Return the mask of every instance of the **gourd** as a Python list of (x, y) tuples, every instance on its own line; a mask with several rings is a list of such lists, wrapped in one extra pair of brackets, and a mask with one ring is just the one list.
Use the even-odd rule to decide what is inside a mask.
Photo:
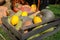
[(54, 14), (51, 10), (46, 9), (42, 9), (44, 10), (41, 10), (40, 15), (42, 15), (42, 18), (44, 22), (49, 22), (55, 19), (55, 15)]

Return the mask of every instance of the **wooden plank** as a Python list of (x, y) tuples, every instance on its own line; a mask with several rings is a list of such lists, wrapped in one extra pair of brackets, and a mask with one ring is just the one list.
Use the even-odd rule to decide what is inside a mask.
[(26, 39), (32, 36), (44, 31), (52, 27), (53, 26), (59, 25), (60, 21), (60, 20), (57, 20), (57, 21), (49, 23), (49, 24), (41, 28), (34, 30), (31, 31), (24, 35), (23, 36), (24, 39)]
[(22, 40), (22, 34), (14, 28), (8, 23), (7, 17), (3, 17), (5, 18), (2, 18), (2, 22), (4, 26), (5, 24), (5, 27), (9, 29), (19, 40)]
[(48, 22), (44, 22), (36, 24), (33, 24), (29, 26), (22, 27), (22, 30), (27, 30), (25, 29), (33, 28), (37, 26), (42, 25), (45, 23), (50, 23), (55, 21), (60, 20), (60, 18), (56, 18), (55, 20)]
[(49, 32), (47, 33), (37, 37), (31, 40), (42, 40), (42, 39), (52, 35), (56, 33), (60, 30), (60, 25), (59, 27), (54, 30), (55, 31)]
[(5, 28), (2, 24), (2, 27), (4, 30), (12, 40), (17, 40), (15, 36), (11, 34), (12, 33), (8, 31), (7, 28)]
[[(3, 18), (2, 22), (3, 21), (3, 23), (8, 29), (10, 29), (11, 31), (14, 35), (17, 36), (17, 38), (19, 38), (19, 40), (24, 40), (27, 39), (28, 37), (30, 37), (45, 30), (49, 29), (50, 27), (57, 25), (60, 23), (60, 18), (53, 21), (46, 26), (43, 27), (35, 30), (34, 31), (32, 30), (31, 32), (28, 32), (27, 34), (24, 35), (19, 32), (19, 31), (15, 30), (11, 25), (9, 25), (9, 23), (7, 22), (7, 20), (6, 20), (7, 18)], [(36, 26), (40, 25), (40, 23), (39, 24), (35, 25)], [(32, 27), (32, 26), (29, 26), (29, 27)], [(34, 27), (34, 26), (33, 26)], [(23, 37), (23, 38), (22, 38)]]

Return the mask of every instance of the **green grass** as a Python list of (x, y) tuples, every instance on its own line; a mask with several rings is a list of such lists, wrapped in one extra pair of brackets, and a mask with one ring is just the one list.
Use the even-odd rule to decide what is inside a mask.
[[(60, 17), (60, 5), (49, 5), (50, 8), (49, 8), (52, 12), (53, 10), (53, 13), (57, 16), (55, 17)], [(60, 31), (58, 32), (53, 35), (43, 39), (46, 40), (60, 40)]]
[(60, 17), (60, 5), (49, 5), (50, 8), (48, 9), (54, 12), (53, 13), (57, 16), (55, 17)]
[(7, 34), (0, 25), (0, 40), (11, 40), (9, 36)]

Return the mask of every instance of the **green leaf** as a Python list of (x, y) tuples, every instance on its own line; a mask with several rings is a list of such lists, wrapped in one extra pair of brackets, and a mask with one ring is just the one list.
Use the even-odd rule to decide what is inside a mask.
[(22, 13), (23, 12), (19, 10), (15, 15), (20, 16), (21, 16)]
[(22, 21), (20, 19), (19, 22), (15, 27), (16, 30), (20, 30), (22, 26)]

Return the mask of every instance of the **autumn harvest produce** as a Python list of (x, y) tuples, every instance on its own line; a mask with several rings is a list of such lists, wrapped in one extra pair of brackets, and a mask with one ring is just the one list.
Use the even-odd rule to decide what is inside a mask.
[(42, 17), (47, 21), (45, 22), (53, 21), (51, 20), (55, 19), (55, 16), (52, 11), (47, 9), (42, 9), (44, 10), (41, 10)]
[(22, 12), (21, 16), (28, 16), (28, 13), (24, 11), (25, 12)]
[(35, 18), (34, 16), (33, 22), (34, 20), (34, 24), (42, 22), (42, 19), (40, 17), (36, 16)]
[(31, 10), (32, 12), (36, 12), (37, 10), (36, 4), (32, 4), (31, 6)]
[[(52, 21), (54, 22), (53, 20), (55, 19), (55, 16), (51, 10), (48, 10), (48, 9), (44, 9), (40, 11), (36, 11), (36, 12), (31, 12), (30, 13), (26, 11), (23, 11), (19, 9), (17, 12), (14, 12), (14, 13), (12, 12), (13, 14), (11, 15), (9, 14), (9, 12), (8, 13), (10, 16), (9, 16), (7, 18), (8, 19), (8, 24), (12, 26), (9, 26), (4, 24), (6, 28), (7, 28), (9, 31), (13, 31), (11, 32), (14, 36), (18, 34), (19, 35), (19, 32), (22, 33), (21, 35), (24, 35), (25, 37), (27, 37), (26, 35), (29, 33), (30, 33), (29, 35), (31, 35), (30, 37), (26, 38), (27, 40), (33, 40), (35, 38), (39, 37), (39, 36), (44, 35), (46, 33), (52, 32), (55, 31), (56, 28), (55, 26), (51, 26), (51, 28), (47, 30), (45, 30), (46, 31), (40, 32), (41, 30), (39, 30), (40, 33), (39, 34), (37, 29), (40, 29), (44, 27), (44, 28), (47, 27), (46, 25), (49, 25), (50, 22)], [(30, 34), (33, 33), (34, 31), (36, 31), (36, 33), (32, 35)], [(14, 31), (18, 31), (15, 33)], [(8, 27), (11, 27), (11, 28), (8, 28)], [(36, 27), (35, 25), (37, 25)], [(11, 28), (13, 28), (12, 30)], [(44, 30), (44, 29), (41, 29)], [(32, 25), (34, 25), (32, 26)], [(16, 29), (14, 30), (14, 29)], [(21, 6), (22, 6), (22, 5)], [(10, 10), (9, 10), (10, 11)], [(10, 12), (11, 13), (11, 12)], [(7, 23), (6, 23), (7, 24)], [(39, 25), (40, 24), (40, 25)], [(6, 26), (7, 26), (7, 27)], [(11, 29), (11, 30), (10, 29)], [(36, 30), (37, 30), (37, 31)], [(18, 37), (19, 37), (19, 36)], [(18, 39), (19, 39), (19, 38)]]
[(11, 21), (10, 21), (12, 25), (14, 25), (18, 24), (19, 20), (19, 17), (15, 15), (11, 17)]
[[(59, 28), (60, 25), (59, 22), (60, 24), (60, 18), (55, 17), (55, 11), (54, 13), (53, 8), (49, 8), (51, 7), (44, 9), (47, 5), (45, 6), (44, 2), (46, 1), (42, 2), (44, 1), (38, 0), (0, 0), (0, 25), (1, 23), (0, 30), (0, 40), (44, 40), (42, 39), (46, 40), (43, 38), (47, 37), (48, 37), (48, 39), (50, 38), (48, 36), (54, 35), (53, 34), (58, 32), (60, 30), (60, 26)], [(52, 9), (52, 11), (50, 10), (48, 9)], [(4, 32), (6, 33), (3, 33)], [(55, 38), (55, 35), (54, 36)]]
[[(24, 10), (23, 12), (19, 7), (19, 10), (13, 14), (12, 16), (8, 16), (8, 23), (13, 26), (12, 27), (14, 27), (18, 31), (21, 30), (23, 27), (27, 27), (33, 24), (38, 24), (38, 23), (41, 23), (42, 24), (42, 23), (46, 23), (51, 21), (54, 20), (55, 16), (52, 11), (48, 10), (48, 9), (44, 9), (42, 11), (30, 12), (30, 13)], [(33, 7), (36, 10), (36, 5), (34, 4), (31, 7)], [(23, 32), (26, 33), (30, 31), (28, 29)], [(39, 28), (40, 26), (37, 26), (35, 27), (36, 28), (38, 27)], [(24, 5), (25, 7), (26, 5)], [(22, 6), (22, 5), (21, 5)], [(31, 14), (30, 13), (31, 13)], [(50, 30), (49, 30), (50, 31)], [(48, 32), (48, 31), (47, 32)]]
[[(8, 8), (6, 8), (4, 9), (5, 11), (3, 12), (3, 14), (5, 13), (5, 15), (2, 16), (7, 17), (7, 21), (9, 25), (11, 25), (12, 28), (14, 28), (16, 31), (21, 32), (22, 34), (24, 34), (24, 35), (30, 32), (30, 31), (33, 31), (36, 30), (45, 26), (48, 25), (48, 22), (49, 22), (55, 19), (55, 16), (53, 12), (47, 9), (44, 9), (40, 11), (38, 10), (37, 10), (37, 7), (36, 4), (32, 4), (31, 6), (29, 5), (16, 4), (15, 7), (13, 7), (13, 10), (8, 10)], [(33, 38), (40, 36), (41, 34), (43, 35), (44, 34), (49, 32), (52, 32), (56, 28), (57, 28), (52, 26), (53, 27), (44, 31), (43, 32), (32, 36), (28, 38), (27, 38), (27, 40), (32, 40)], [(40, 25), (38, 25), (39, 23)], [(36, 24), (37, 26), (35, 26)], [(33, 25), (34, 27), (32, 27)], [(2, 8), (3, 9), (3, 8)], [(1, 15), (2, 15), (2, 14)], [(9, 26), (8, 27), (9, 27)], [(8, 29), (8, 28), (7, 28)], [(21, 31), (22, 31), (22, 32)], [(12, 33), (13, 34), (13, 33)]]
[(32, 6), (28, 5), (16, 4), (14, 8), (13, 7), (13, 11), (17, 12), (18, 10), (25, 11), (29, 13), (32, 13), (37, 11), (36, 5), (34, 4), (30, 5)]

